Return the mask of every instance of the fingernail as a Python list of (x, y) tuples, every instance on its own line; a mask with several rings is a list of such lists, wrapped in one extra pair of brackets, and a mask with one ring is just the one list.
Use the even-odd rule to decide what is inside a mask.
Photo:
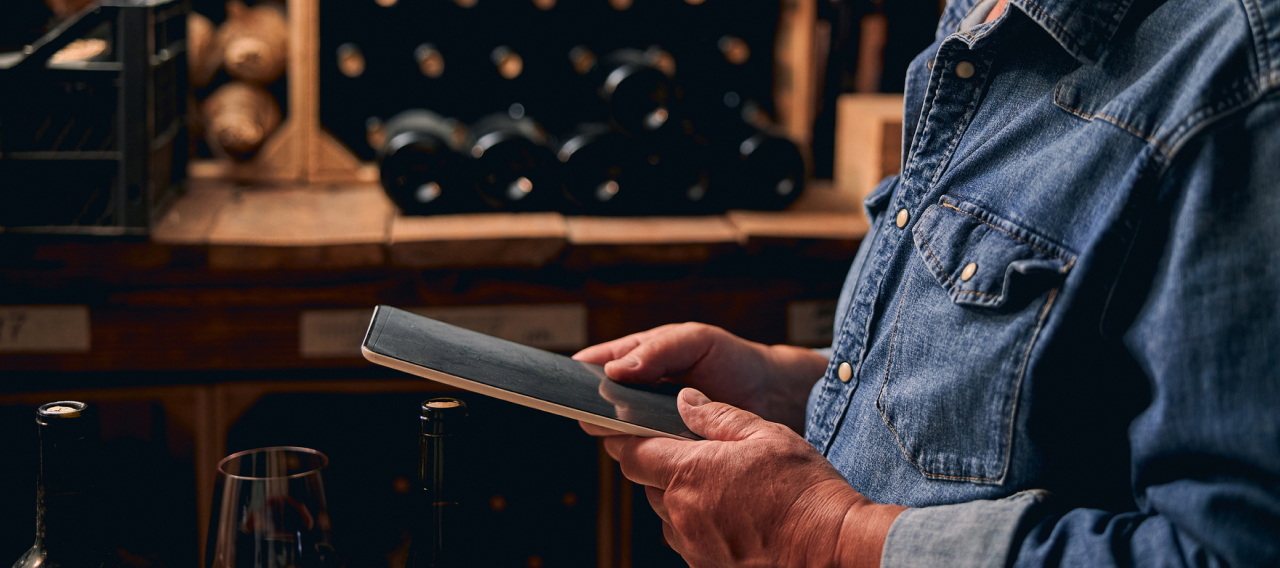
[(625, 368), (631, 369), (636, 368), (640, 366), (640, 360), (633, 356), (628, 356), (621, 359), (617, 360), (617, 364)]
[(695, 407), (701, 406), (712, 401), (697, 389), (687, 388), (681, 391), (681, 394), (686, 404)]

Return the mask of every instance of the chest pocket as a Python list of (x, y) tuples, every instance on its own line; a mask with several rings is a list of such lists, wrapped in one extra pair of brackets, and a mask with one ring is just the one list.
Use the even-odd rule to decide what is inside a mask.
[(1007, 472), (1019, 391), (1035, 342), (1052, 307), (1057, 288), (1074, 263), (1075, 256), (1063, 248), (1027, 230), (971, 204), (945, 197), (925, 211), (912, 231), (915, 252), (909, 263), (895, 310), (886, 315), (893, 318), (888, 360), (876, 405), (907, 459), (928, 478), (999, 484)]

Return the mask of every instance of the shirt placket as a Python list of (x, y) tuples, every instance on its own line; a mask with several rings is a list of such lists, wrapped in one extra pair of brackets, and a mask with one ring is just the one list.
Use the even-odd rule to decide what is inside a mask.
[(901, 272), (911, 253), (904, 245), (913, 223), (940, 191), (936, 184), (952, 160), (955, 151), (980, 102), (993, 56), (994, 48), (968, 32), (960, 32), (946, 38), (929, 64), (930, 74), (918, 127), (887, 212), (880, 217), (874, 248), (863, 269), (863, 274), (840, 330), (832, 360), (825, 375), (817, 403), (819, 410), (806, 428), (811, 443), (826, 454), (857, 389), (866, 357), (874, 314), (889, 304), (882, 286), (891, 269)]

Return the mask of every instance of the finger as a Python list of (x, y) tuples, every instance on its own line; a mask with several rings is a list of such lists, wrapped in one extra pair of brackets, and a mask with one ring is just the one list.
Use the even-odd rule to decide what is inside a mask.
[(620, 382), (655, 382), (666, 376), (678, 374), (688, 370), (709, 353), (715, 344), (715, 334), (723, 331), (711, 326), (692, 324), (683, 324), (657, 328), (623, 356), (614, 359), (605, 364), (605, 372), (611, 378)]
[(655, 438), (632, 437), (618, 448), (619, 452), (618, 459), (623, 475), (637, 484), (666, 489), (680, 466), (687, 458), (687, 451), (695, 443), (687, 440), (677, 440), (666, 438)]
[(573, 355), (572, 359), (603, 365), (624, 355), (636, 346), (640, 341), (633, 336), (629, 336), (620, 339), (588, 347)]
[(671, 326), (666, 325), (629, 335), (607, 342), (585, 348), (572, 356), (573, 359), (603, 365), (610, 361), (623, 357), (633, 349), (646, 338)]
[(645, 486), (645, 494), (652, 508), (664, 523), (670, 523), (671, 521), (669, 514), (664, 502), (665, 491), (651, 486)]
[(682, 418), (691, 431), (708, 440), (729, 441), (744, 440), (770, 423), (752, 413), (727, 404), (712, 402), (698, 390), (690, 388), (681, 389), (677, 402), (678, 410)]
[(623, 450), (627, 444), (635, 436), (610, 436), (602, 438), (606, 451), (615, 461), (622, 461)]
[(602, 437), (626, 435), (625, 433), (601, 426), (582, 421), (579, 421), (579, 425), (587, 434), (598, 437)]

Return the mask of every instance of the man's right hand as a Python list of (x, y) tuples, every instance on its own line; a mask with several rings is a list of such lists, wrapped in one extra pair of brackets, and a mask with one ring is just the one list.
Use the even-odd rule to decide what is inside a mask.
[[(810, 388), (824, 373), (828, 360), (812, 350), (782, 345), (768, 346), (739, 338), (718, 327), (695, 323), (683, 323), (663, 326), (590, 347), (574, 355), (575, 359), (602, 365), (609, 378), (619, 382), (652, 384), (664, 381), (697, 388), (713, 400), (747, 410), (768, 420), (781, 423), (798, 432), (803, 430), (805, 405)], [(608, 435), (606, 429), (596, 427), (587, 431), (595, 435)]]

